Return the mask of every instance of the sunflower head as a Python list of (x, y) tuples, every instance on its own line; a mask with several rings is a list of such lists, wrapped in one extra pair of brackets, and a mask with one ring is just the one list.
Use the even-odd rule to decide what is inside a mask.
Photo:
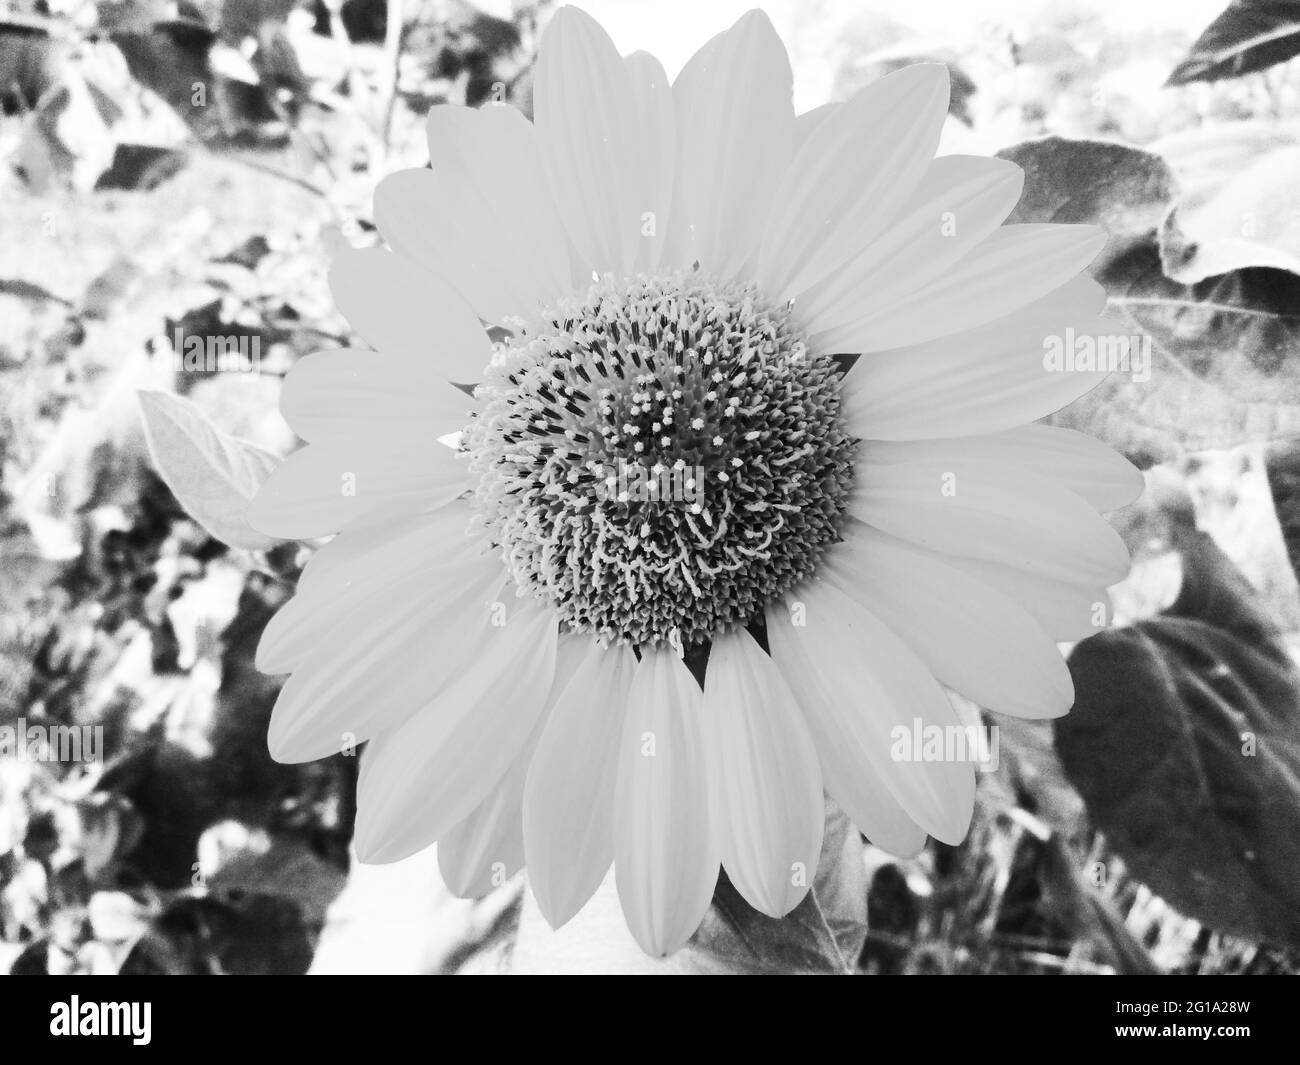
[(1022, 174), (1005, 160), (935, 155), (947, 111), (947, 70), (931, 63), (893, 72), (847, 101), (795, 116), (788, 58), (767, 17), (755, 11), (703, 46), (673, 82), (649, 55), (623, 56), (589, 16), (561, 7), (545, 31), (535, 75), (535, 119), (505, 105), (433, 108), (428, 119), (430, 166), (390, 175), (376, 190), (376, 222), (388, 246), (340, 254), (330, 278), (340, 308), (371, 346), (310, 355), (287, 376), (281, 410), (306, 441), (263, 485), (248, 520), (270, 536), (330, 537), (258, 646), (258, 666), (289, 675), (270, 722), (271, 752), (297, 762), (367, 744), (358, 785), (357, 851), (364, 861), (397, 861), (437, 841), (440, 867), (453, 891), (479, 895), (525, 866), (543, 915), (558, 927), (577, 914), (611, 870), (632, 935), (652, 955), (679, 949), (702, 921), (722, 868), (751, 906), (780, 917), (804, 900), (820, 860), (826, 791), (873, 842), (900, 855), (965, 836), (976, 784), (969, 761), (908, 757), (897, 730), (960, 727), (947, 688), (994, 712), (1045, 718), (1065, 713), (1074, 694), (1056, 643), (1094, 632), (1097, 604), (1128, 566), (1123, 544), (1097, 512), (1128, 503), (1142, 481), (1125, 461), (1083, 435), (1033, 424), (1103, 381), (1105, 370), (1053, 373), (1042, 362), (1045, 339), (1107, 333), (1101, 288), (1082, 274), (1104, 239), (1092, 226), (1003, 225), (1021, 193)]
[(832, 541), (848, 493), (853, 442), (839, 421), (838, 367), (827, 355), (810, 351), (791, 321), (790, 308), (770, 306), (752, 283), (715, 283), (692, 271), (597, 281), (582, 295), (547, 308), (542, 327), (501, 344), (476, 393), (482, 408), (463, 436), (476, 482), (472, 506), (517, 584), (552, 605), (568, 631), (641, 646), (695, 647), (718, 632), (746, 622), (813, 570), (823, 548)]

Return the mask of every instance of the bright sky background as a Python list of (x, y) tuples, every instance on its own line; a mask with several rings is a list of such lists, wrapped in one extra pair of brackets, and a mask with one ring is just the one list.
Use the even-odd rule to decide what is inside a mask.
[[(971, 41), (972, 34), (999, 22), (1013, 29), (1028, 22), (1026, 17), (1044, 6), (1044, 0), (757, 0), (568, 0), (597, 17), (623, 53), (641, 49), (657, 55), (672, 78), (699, 45), (734, 22), (742, 13), (756, 6), (765, 9), (788, 46), (796, 40), (795, 28), (813, 12), (826, 12), (818, 19), (833, 24), (859, 13), (876, 11), (896, 19), (922, 34), (956, 42)], [(1190, 42), (1227, 4), (1225, 0), (1079, 0), (1062, 6), (1075, 10), (1096, 10), (1117, 30), (1150, 26), (1185, 28)], [(824, 86), (812, 84), (816, 75), (796, 57), (795, 105), (800, 110), (825, 101)]]

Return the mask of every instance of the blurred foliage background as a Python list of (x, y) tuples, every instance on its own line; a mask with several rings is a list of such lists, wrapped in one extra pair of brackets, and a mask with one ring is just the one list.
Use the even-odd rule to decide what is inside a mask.
[[(356, 757), (292, 767), (271, 762), (263, 738), (280, 681), (257, 674), (251, 656), (265, 621), (291, 593), (307, 547), (224, 542), (201, 500), (250, 491), (267, 462), (295, 446), (275, 407), (281, 377), (299, 356), (350, 338), (324, 284), (331, 248), (376, 242), (369, 197), (382, 174), (426, 162), (422, 117), (433, 103), (503, 101), (531, 113), (530, 65), (548, 5), (450, 0), (51, 0), (8, 4), (0, 18), (0, 152), (4, 201), (0, 292), (0, 728), (66, 725), (102, 728), (102, 760), (85, 764), (0, 753), (0, 971), (35, 973), (489, 972), (560, 964), (566, 941), (548, 939), (518, 877), (482, 901), (451, 899), (429, 853), (381, 870), (349, 860)], [(1111, 590), (1113, 628), (1069, 649), (1077, 708), (1058, 724), (1002, 719), (999, 768), (983, 775), (970, 838), (902, 862), (872, 848), (835, 814), (816, 895), (785, 923), (753, 916), (724, 882), (698, 942), (674, 965), (727, 971), (1284, 973), (1300, 968), (1300, 248), (1300, 3), (1238, 0), (1210, 21), (1120, 28), (1084, 0), (1016, 6), (1014, 17), (915, 31), (901, 2), (880, 13), (836, 0), (772, 5), (809, 108), (918, 58), (948, 62), (955, 87), (943, 151), (1002, 153), (1026, 169), (1026, 193), (1012, 221), (1099, 221), (1113, 238), (1093, 270), (1111, 294), (1111, 315), (1152, 337), (1155, 365), (1146, 383), (1119, 376), (1052, 420), (1103, 437), (1147, 471), (1145, 498), (1112, 517), (1133, 550), (1132, 574)], [(243, 338), (259, 355), (256, 372), (177, 369), (180, 337)], [(183, 503), (168, 429), (196, 441)], [(687, 5), (669, 4), (678, 36), (700, 43)], [(143, 432), (139, 390), (159, 393), (149, 438)]]

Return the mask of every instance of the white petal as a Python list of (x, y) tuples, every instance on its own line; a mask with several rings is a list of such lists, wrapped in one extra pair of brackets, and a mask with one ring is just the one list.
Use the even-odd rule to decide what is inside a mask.
[(449, 379), (466, 383), (478, 381), (491, 356), (491, 346), (480, 323), (464, 300), (442, 279), (410, 261), (383, 249), (345, 250), (334, 259), (329, 272), (329, 285), (338, 309), (365, 340), (385, 354), (429, 362)]
[(704, 694), (704, 736), (720, 821), (723, 865), (734, 886), (753, 908), (776, 919), (792, 911), (807, 893), (817, 870), (824, 824), (821, 772), (816, 750), (796, 700), (773, 661), (744, 629), (715, 638), (710, 649)]
[(1041, 425), (1027, 425), (1014, 429), (981, 435), (922, 441), (891, 442), (869, 441), (862, 452), (872, 464), (922, 459), (940, 462), (959, 457), (963, 460), (1018, 465), (1078, 495), (1099, 511), (1114, 510), (1129, 504), (1141, 494), (1144, 484), (1141, 472), (1121, 455), (1095, 438), (1074, 430)]
[(452, 894), (462, 898), (482, 898), (514, 876), (524, 865), (521, 796), (531, 745), (526, 743), (524, 750), (502, 779), (471, 814), (443, 835), (437, 846), (439, 871)]
[(1057, 342), (1069, 336), (1118, 337), (1118, 323), (1096, 316), (1106, 300), (1104, 290), (1089, 278), (1080, 277), (1006, 318), (957, 334), (894, 350), (871, 353), (855, 361), (842, 386), (843, 408), (847, 424), (857, 436), (880, 440), (904, 440), (973, 435), (1020, 426), (1055, 412), (1101, 384), (1109, 376), (1106, 370), (1058, 371), (1048, 356)]
[(444, 435), (464, 428), (475, 400), (452, 384), (429, 362), (388, 356), (383, 353), (354, 349), (316, 352), (296, 362), (284, 380), (280, 398), (280, 411), (297, 435), (311, 442), (327, 435), (342, 435), (392, 423), (413, 427), (426, 426), (434, 435)]
[(1109, 585), (1128, 573), (1128, 553), (1120, 536), (1083, 499), (1023, 467), (975, 460), (956, 454), (938, 461), (921, 453), (916, 457), (877, 465), (868, 459), (858, 464), (849, 510), (858, 520), (896, 536), (945, 553), (989, 560), (1076, 583)]
[[(819, 729), (820, 718), (805, 713), (805, 720), (816, 746), (826, 789), (857, 827), (875, 846), (900, 857), (914, 856), (925, 846), (926, 834), (910, 817), (887, 787), (883, 778), (860, 752), (840, 742), (840, 730), (831, 722)], [(824, 682), (821, 676), (822, 664), (809, 657), (799, 642), (783, 630), (791, 625), (791, 615), (784, 603), (766, 609), (766, 624), (774, 659), (802, 708)], [(779, 645), (782, 649), (779, 660), (775, 650)]]
[(768, 610), (768, 637), (773, 657), (795, 692), (820, 755), (827, 787), (864, 832), (877, 842), (868, 825), (857, 819), (873, 814), (857, 796), (858, 775), (870, 773), (883, 784), (912, 820), (942, 842), (955, 844), (965, 837), (973, 808), (975, 772), (970, 764), (952, 761), (895, 761), (892, 756), (899, 729), (910, 734), (916, 726), (945, 728), (959, 724), (943, 689), (905, 643), (867, 610), (822, 580), (804, 584), (786, 598), (786, 610), (776, 607)]
[(845, 542), (831, 548), (820, 572), (852, 598), (867, 607), (910, 646), (939, 681), (990, 710), (1024, 718), (1049, 718), (1064, 715), (1072, 705), (1074, 694), (1070, 673), (1054, 641), (1025, 610), (994, 588), (923, 551), (853, 520), (844, 525)]
[(1111, 613), (1110, 600), (1105, 586), (1024, 571), (1009, 564), (945, 554), (944, 560), (1000, 591), (1019, 604), (1057, 641), (1076, 641), (1096, 634), (1108, 626)]
[(329, 535), (356, 524), (416, 513), (428, 513), (451, 503), (470, 487), (466, 465), (452, 448), (438, 442), (433, 430), (385, 426), (380, 431), (368, 430), (324, 438), (291, 454), (273, 471), (250, 504), (247, 520), (259, 532), (285, 539), (301, 539)]
[(701, 728), (701, 692), (692, 675), (672, 650), (645, 648), (633, 679), (619, 748), (614, 813), (615, 874), (618, 892), (631, 933), (651, 956), (667, 956), (683, 946), (703, 920), (715, 889), (720, 859), (715, 818), (710, 808), (710, 789)]
[(824, 350), (839, 352), (877, 352), (947, 336), (991, 322), (1029, 304), (1078, 275), (1097, 255), (1107, 238), (1096, 226), (1028, 224), (1000, 227), (936, 280), (889, 303), (877, 303), (873, 293), (862, 294), (861, 314), (847, 324), (813, 332), (810, 341)]
[(638, 111), (629, 73), (610, 38), (594, 19), (576, 8), (567, 5), (556, 11), (543, 34), (534, 75), (535, 120), (543, 168), (560, 216), (574, 247), (572, 270), (575, 283), (590, 283), (592, 272), (628, 273), (636, 256), (641, 222), (643, 149), (639, 142)]
[(299, 577), (297, 595), (311, 594), (314, 590), (329, 588), (322, 593), (325, 598), (334, 595), (339, 587), (379, 581), (392, 570), (389, 559), (416, 560), (425, 556), (436, 558), (456, 554), (476, 544), (481, 546), (486, 542), (469, 530), (471, 516), (467, 500), (458, 500), (432, 513), (405, 515), (392, 520), (351, 529), (333, 537), (311, 556)]
[[(359, 623), (374, 613), (392, 609), (395, 594), (432, 587), (441, 599), (446, 582), (454, 586), (476, 571), (488, 572), (482, 558), (488, 545), (481, 537), (467, 535), (468, 508), (459, 502), (440, 511), (343, 534), (315, 553), (299, 581), (297, 593), (270, 619), (259, 641), (256, 657), (257, 669), (269, 673), (290, 673), (299, 667), (338, 631), (345, 642), (368, 630)], [(334, 556), (345, 550), (349, 557), (345, 560)], [(322, 562), (327, 569), (313, 568)]]
[[(490, 632), (490, 604), (506, 579), (498, 559), (484, 558), (474, 567), (446, 568), (429, 575), (414, 574), (402, 590), (372, 599), (364, 611), (344, 601), (340, 606), (354, 608), (343, 616), (345, 639), (337, 639), (337, 627), (303, 660), (279, 694), (268, 731), (268, 745), (274, 758), (284, 762), (312, 761), (365, 741), (382, 731), (395, 729), (466, 674)], [(345, 638), (349, 622), (357, 627), (351, 640)]]
[[(537, 258), (520, 252), (521, 234), (498, 232), (491, 208), (483, 203), (479, 189), (467, 181), (435, 174), (431, 169), (402, 170), (383, 179), (376, 188), (374, 199), (375, 221), (388, 244), (401, 257), (452, 287), (479, 318), (498, 325), (512, 325), (515, 318), (535, 323), (540, 305), (550, 302), (559, 294), (536, 269)], [(480, 380), (483, 362), (466, 381)]]
[(995, 434), (996, 446), (1007, 446), (1006, 458), (1011, 460), (1013, 452), (1021, 457), (1013, 459), (1080, 496), (1096, 509), (1103, 512), (1119, 509), (1132, 503), (1142, 494), (1145, 484), (1141, 471), (1121, 454), (1094, 437), (1076, 430), (1042, 425), (1029, 425)]
[(675, 117), (671, 85), (659, 61), (644, 51), (624, 57), (636, 102), (641, 160), (638, 166), (640, 215), (641, 222), (635, 268), (637, 272), (653, 273), (658, 267), (669, 228), (675, 167)]
[(453, 182), (469, 195), (472, 213), (461, 220), (474, 223), (484, 243), (500, 258), (510, 258), (511, 268), (523, 271), (535, 299), (550, 299), (569, 289), (570, 269), (565, 235), (556, 206), (546, 187), (535, 128), (516, 107), (503, 104), (489, 104), (478, 109), (443, 104), (429, 109), (426, 128), (432, 172), (445, 183)]
[(573, 917), (600, 884), (613, 860), (613, 808), (619, 749), (629, 688), (636, 665), (635, 655), (626, 645), (603, 648), (591, 643), (588, 653), (554, 705), (529, 771), (524, 798), (524, 830), (530, 885), (545, 919), (557, 929)]
[(852, 258), (804, 283), (790, 284), (786, 295), (797, 299), (796, 312), (810, 332), (821, 332), (849, 322), (875, 308), (887, 308), (943, 274), (999, 227), (1015, 205), (1023, 185), (1023, 172), (1009, 161), (982, 157), (953, 155), (931, 160), (918, 184), (905, 186), (906, 200), (892, 203), (884, 230), (868, 242), (860, 244)]
[[(871, 245), (911, 194), (932, 161), (947, 112), (950, 79), (943, 64), (915, 64), (869, 84), (817, 126), (803, 142), (784, 179), (758, 256), (756, 278), (762, 289), (780, 301), (791, 298), (836, 272)], [(937, 229), (940, 216), (937, 210), (929, 222)]]
[(792, 155), (796, 155), (811, 134), (816, 129), (827, 119), (843, 107), (843, 102), (831, 101), (796, 116), (792, 149)]
[(690, 59), (673, 85), (677, 134), (676, 172), (672, 229), (665, 261), (688, 268), (697, 260), (708, 273), (725, 280), (737, 274), (756, 255), (758, 242), (793, 153), (794, 129), (791, 70), (785, 49), (766, 15), (756, 9), (741, 17), (733, 27), (710, 40)]
[(558, 642), (555, 674), (547, 706), (530, 736), (504, 776), (472, 813), (438, 840), (438, 858), (440, 871), (452, 894), (467, 898), (481, 898), (523, 868), (525, 860), (523, 809), (525, 784), (538, 743), (558, 695), (571, 680), (590, 640), (563, 636)]
[(555, 668), (557, 629), (554, 611), (547, 605), (521, 599), (512, 605), (503, 625), (491, 625), (475, 656), (465, 655), (463, 672), (401, 727), (374, 739), (363, 760), (358, 782), (357, 851), (362, 861), (381, 864), (401, 859), (434, 842), (480, 804), (520, 752), (543, 710)]

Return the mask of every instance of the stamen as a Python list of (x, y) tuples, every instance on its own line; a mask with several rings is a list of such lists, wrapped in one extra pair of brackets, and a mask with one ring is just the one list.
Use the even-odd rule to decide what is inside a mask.
[(689, 648), (751, 618), (813, 570), (835, 532), (850, 487), (855, 441), (840, 425), (838, 370), (831, 357), (811, 353), (791, 324), (789, 307), (774, 308), (750, 285), (716, 283), (697, 273), (594, 281), (584, 296), (561, 300), (547, 311), (544, 328), (500, 342), (477, 394), (482, 408), (462, 438), (476, 482), (476, 516), (520, 586), (551, 603), (570, 630), (639, 646), (671, 642)]

